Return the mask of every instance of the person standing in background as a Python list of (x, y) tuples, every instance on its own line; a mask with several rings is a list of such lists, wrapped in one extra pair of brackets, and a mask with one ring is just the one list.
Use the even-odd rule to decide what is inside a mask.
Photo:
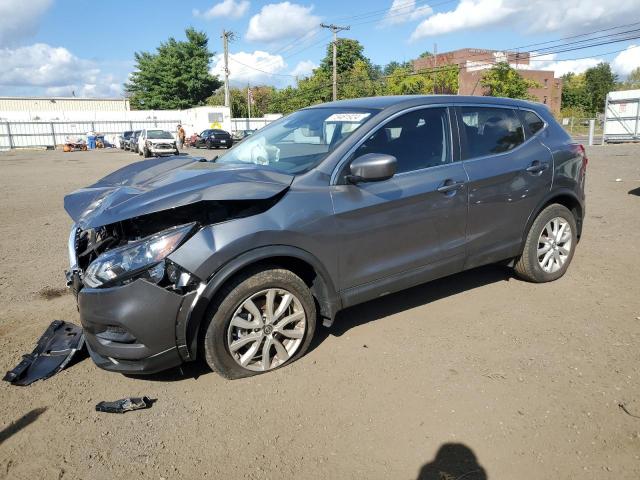
[(185, 135), (186, 137), (185, 131), (181, 125), (182, 124), (178, 124), (177, 127), (177, 131), (179, 147), (181, 149), (183, 148), (185, 141)]

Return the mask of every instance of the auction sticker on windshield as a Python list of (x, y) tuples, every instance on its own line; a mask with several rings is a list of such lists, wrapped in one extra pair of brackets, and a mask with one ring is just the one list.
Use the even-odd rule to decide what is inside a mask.
[(370, 113), (335, 113), (328, 117), (324, 122), (361, 122), (369, 116), (370, 116)]

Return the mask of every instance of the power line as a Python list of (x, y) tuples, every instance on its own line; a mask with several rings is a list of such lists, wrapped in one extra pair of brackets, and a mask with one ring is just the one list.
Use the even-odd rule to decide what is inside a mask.
[(264, 73), (270, 75), (276, 76), (291, 77), (295, 78), (296, 76), (297, 75), (279, 73), (271, 72), (264, 70), (258, 68), (241, 62), (234, 58), (229, 59), (233, 62), (256, 71)]

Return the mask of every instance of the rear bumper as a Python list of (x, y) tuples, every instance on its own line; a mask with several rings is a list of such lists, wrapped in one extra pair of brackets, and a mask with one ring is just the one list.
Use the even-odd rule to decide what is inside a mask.
[(86, 288), (81, 290), (78, 295), (80, 318), (85, 334), (87, 346), (93, 360), (100, 368), (123, 373), (153, 373), (179, 365), (183, 362), (176, 345), (176, 322), (184, 297), (143, 280), (137, 280), (129, 284), (119, 287), (95, 289)]
[(233, 145), (234, 141), (231, 139), (218, 139), (210, 138), (207, 142), (207, 144), (209, 144), (214, 147), (230, 147)]

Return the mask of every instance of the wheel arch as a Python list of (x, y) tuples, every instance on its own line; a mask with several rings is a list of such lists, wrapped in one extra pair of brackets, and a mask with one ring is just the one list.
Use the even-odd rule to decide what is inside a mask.
[(559, 204), (564, 206), (572, 212), (575, 218), (577, 227), (577, 237), (580, 238), (582, 230), (584, 214), (584, 208), (582, 203), (573, 191), (567, 189), (552, 192), (540, 202), (537, 207), (528, 218), (522, 237), (521, 249), (524, 247), (528, 233), (533, 223), (540, 213), (547, 207), (552, 204)]
[(320, 261), (312, 254), (299, 248), (285, 245), (275, 245), (264, 247), (260, 247), (240, 255), (227, 263), (212, 275), (199, 295), (195, 297), (190, 313), (183, 322), (178, 321), (176, 334), (179, 342), (182, 337), (187, 344), (186, 349), (178, 347), (185, 360), (191, 360), (196, 358), (200, 335), (200, 327), (210, 305), (222, 287), (235, 277), (246, 270), (262, 266), (273, 266), (287, 269), (299, 276), (308, 285), (317, 305), (319, 315), (324, 319), (324, 324), (330, 326), (341, 304), (340, 299), (330, 275)]

